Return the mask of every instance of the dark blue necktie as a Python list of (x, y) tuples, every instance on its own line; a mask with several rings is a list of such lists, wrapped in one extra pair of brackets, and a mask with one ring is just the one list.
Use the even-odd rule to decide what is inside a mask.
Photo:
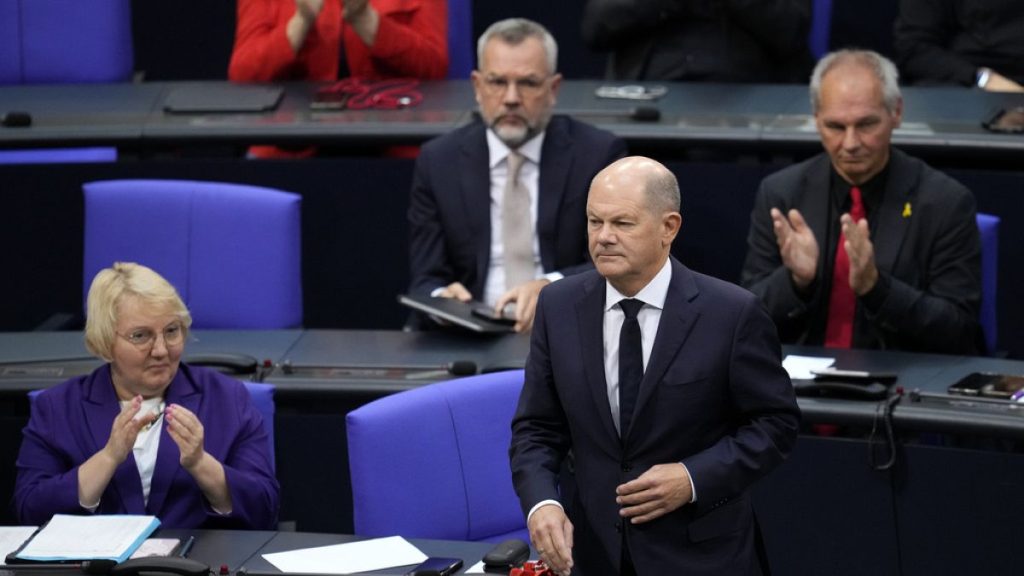
[(625, 437), (628, 431), (643, 374), (643, 356), (640, 326), (637, 317), (639, 311), (644, 303), (635, 299), (624, 299), (618, 303), (625, 316), (620, 333), (619, 346), (619, 407), (620, 437)]

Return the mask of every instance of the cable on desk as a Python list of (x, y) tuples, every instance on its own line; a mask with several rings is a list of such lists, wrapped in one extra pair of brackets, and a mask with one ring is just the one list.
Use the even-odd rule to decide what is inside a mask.
[[(893, 410), (903, 397), (904, 389), (899, 385), (890, 396), (877, 404), (871, 430), (868, 439), (868, 458), (870, 466), (875, 470), (880, 471), (888, 470), (894, 465), (896, 458), (896, 450), (892, 419)], [(879, 430), (879, 423), (880, 419), (882, 427), (881, 431), (883, 435), (882, 441), (888, 450), (888, 458), (880, 464), (876, 458), (876, 447), (875, 438)]]

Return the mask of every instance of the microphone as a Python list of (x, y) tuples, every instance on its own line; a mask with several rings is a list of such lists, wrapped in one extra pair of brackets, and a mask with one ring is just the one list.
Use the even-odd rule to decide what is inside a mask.
[(455, 360), (439, 366), (409, 365), (374, 365), (370, 364), (350, 365), (294, 366), (289, 359), (280, 364), (281, 370), (284, 375), (295, 375), (319, 378), (340, 379), (355, 377), (400, 377), (408, 379), (420, 379), (450, 376), (462, 377), (479, 374), (478, 365), (473, 360)]
[(477, 374), (478, 368), (475, 362), (468, 360), (459, 360), (448, 363), (447, 369), (450, 374), (457, 376), (468, 376)]
[(29, 127), (32, 123), (32, 117), (28, 112), (18, 111), (9, 111), (0, 118), (0, 125), (7, 127)]
[(655, 106), (643, 105), (623, 109), (568, 109), (560, 110), (561, 113), (577, 116), (596, 116), (614, 118), (626, 118), (640, 122), (658, 122), (661, 118), (661, 110)]

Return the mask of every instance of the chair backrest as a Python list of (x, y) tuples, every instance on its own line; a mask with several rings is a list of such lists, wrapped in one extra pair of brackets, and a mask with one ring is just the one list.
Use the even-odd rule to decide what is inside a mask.
[(0, 164), (31, 164), (54, 163), (82, 163), (115, 162), (117, 158), (117, 149), (112, 147), (90, 147), (86, 148), (72, 148), (4, 150), (0, 150)]
[(0, 0), (0, 85), (21, 83), (21, 59), (20, 0)]
[(448, 48), (448, 55), (449, 65), (447, 77), (451, 79), (467, 79), (474, 68), (475, 56), (475, 51), (473, 35), (472, 0), (448, 0), (447, 6), (448, 14), (447, 24)]
[(175, 286), (193, 315), (194, 327), (213, 329), (275, 329), (296, 327), (302, 324), (301, 240), (300, 217), (301, 197), (296, 194), (261, 187), (223, 183), (174, 180), (116, 180), (84, 183), (85, 219), (83, 300), (96, 273), (116, 261), (135, 261), (155, 269)]
[(831, 33), (832, 17), (832, 0), (813, 0), (812, 5), (811, 20), (811, 24), (809, 32), (808, 43), (810, 50), (816, 61), (829, 52), (829, 46)]
[[(262, 416), (264, 429), (267, 433), (270, 443), (271, 466), (276, 466), (274, 431), (274, 422), (275, 410), (274, 395), (275, 387), (270, 384), (257, 383), (245, 381), (243, 383), (249, 392), (255, 406)], [(28, 392), (30, 407), (34, 405), (36, 398), (44, 389), (36, 389)]]
[(981, 307), (979, 320), (982, 327), (987, 349), (990, 354), (997, 350), (997, 318), (998, 244), (998, 235), (1000, 218), (993, 215), (978, 213), (976, 219), (980, 235), (981, 248), (982, 290)]
[(115, 82), (129, 80), (134, 70), (130, 0), (0, 0), (0, 84)]
[(264, 429), (267, 433), (270, 445), (269, 447), (271, 462), (271, 466), (276, 466), (274, 426), (275, 410), (274, 394), (275, 390), (275, 386), (270, 384), (242, 381), (249, 392), (255, 406), (262, 416)]
[(508, 453), (511, 437), (511, 422), (523, 381), (523, 370), (469, 377), (433, 384), (379, 399), (350, 412), (346, 418), (353, 497), (355, 533), (367, 536), (401, 535), (405, 537), (497, 542), (511, 537), (529, 541), (525, 522), (512, 486)]

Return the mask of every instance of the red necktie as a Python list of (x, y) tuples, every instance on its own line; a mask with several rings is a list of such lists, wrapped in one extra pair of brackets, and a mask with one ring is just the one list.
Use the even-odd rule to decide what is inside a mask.
[[(841, 231), (835, 255), (835, 262), (829, 302), (829, 314), (825, 337), (825, 346), (839, 348), (850, 348), (852, 344), (852, 337), (854, 317), (856, 306), (856, 297), (849, 283), (849, 273), (850, 261), (844, 246), (845, 240), (845, 235)], [(851, 206), (849, 213), (854, 222), (858, 222), (865, 217), (864, 208), (860, 189), (856, 187), (850, 188)]]

